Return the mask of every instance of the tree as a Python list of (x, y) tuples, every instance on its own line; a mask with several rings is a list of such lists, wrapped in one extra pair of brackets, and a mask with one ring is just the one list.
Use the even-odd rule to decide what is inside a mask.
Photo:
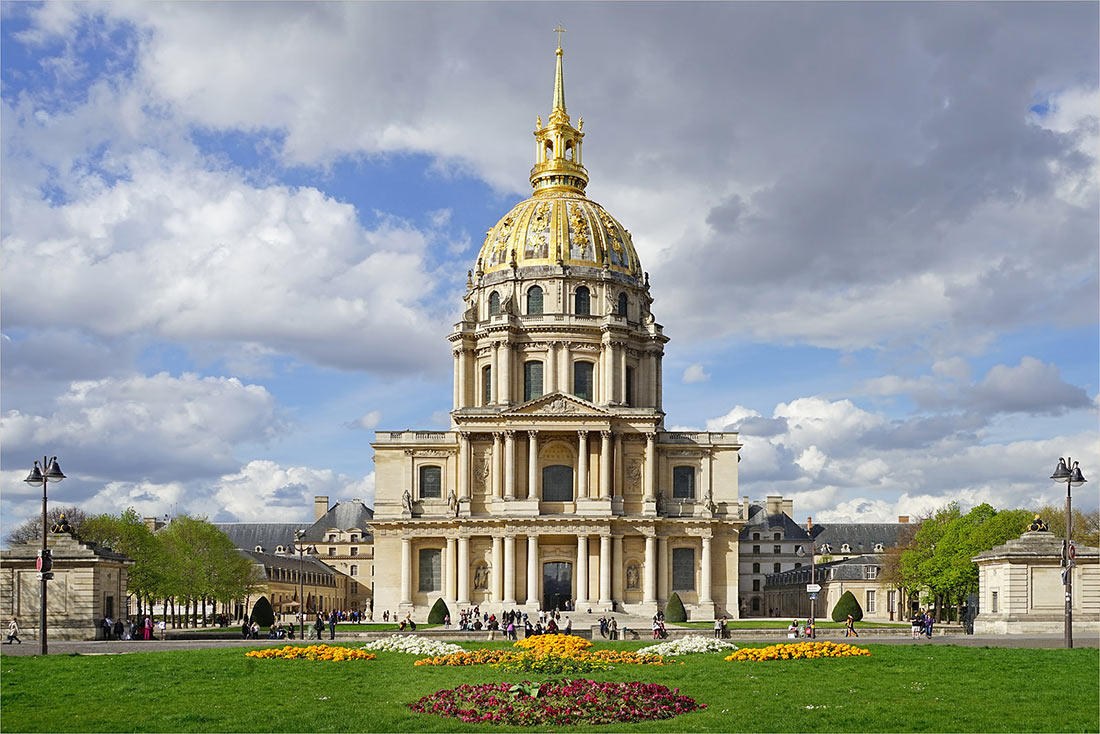
[(665, 617), (666, 621), (676, 623), (685, 622), (687, 619), (686, 611), (678, 593), (673, 592), (668, 600), (665, 610)]
[(140, 599), (151, 599), (161, 595), (165, 590), (166, 561), (162, 543), (144, 522), (139, 514), (131, 507), (118, 516), (103, 514), (90, 517), (80, 526), (83, 539), (108, 547), (134, 561), (127, 573), (129, 594), (135, 595)]
[(273, 625), (275, 621), (274, 614), (271, 604), (266, 596), (261, 596), (254, 605), (250, 618), (250, 620), (261, 626), (269, 627)]
[(854, 621), (860, 621), (863, 617), (863, 611), (860, 605), (851, 591), (845, 591), (834, 607), (832, 612), (831, 617), (834, 622), (842, 622), (846, 621), (848, 615), (851, 615)]
[[(1079, 545), (1094, 547), (1100, 547), (1100, 510), (1092, 510), (1084, 513), (1079, 509), (1073, 508), (1072, 513), (1073, 517), (1071, 531), (1072, 538)], [(1056, 536), (1061, 537), (1065, 535), (1065, 506), (1045, 505), (1037, 510), (1032, 515), (1039, 514)]]
[(429, 612), (427, 620), (428, 624), (443, 624), (449, 613), (448, 607), (442, 598), (438, 598)]
[[(41, 513), (30, 517), (11, 531), (4, 539), (8, 546), (41, 541), (42, 535), (42, 524)], [(82, 538), (81, 527), (88, 516), (81, 508), (74, 506), (53, 506), (47, 509), (47, 531), (60, 521), (60, 514), (64, 514), (69, 523), (73, 526), (76, 537)]]

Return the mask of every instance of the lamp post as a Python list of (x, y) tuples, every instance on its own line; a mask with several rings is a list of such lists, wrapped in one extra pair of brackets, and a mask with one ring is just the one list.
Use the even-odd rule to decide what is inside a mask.
[(1079, 467), (1079, 463), (1067, 456), (1060, 459), (1055, 471), (1050, 478), (1056, 482), (1065, 482), (1067, 486), (1065, 539), (1063, 543), (1062, 560), (1065, 590), (1065, 616), (1064, 639), (1066, 648), (1073, 648), (1072, 631), (1072, 580), (1074, 560), (1074, 555), (1071, 537), (1072, 525), (1071, 502), (1071, 487), (1079, 486), (1087, 481), (1084, 477)]
[(305, 640), (304, 625), (304, 614), (305, 610), (304, 591), (304, 554), (307, 549), (302, 541), (306, 532), (302, 529), (297, 529), (294, 534), (296, 548), (299, 555), (299, 608), (298, 612), (299, 620), (299, 639)]
[(24, 481), (32, 485), (42, 484), (42, 545), (39, 557), (38, 567), (40, 580), (40, 618), (39, 623), (40, 655), (48, 655), (47, 630), (47, 583), (51, 575), (52, 561), (47, 545), (47, 483), (61, 481), (66, 477), (59, 468), (56, 455), (47, 462), (46, 457), (42, 458), (42, 465), (46, 467), (45, 474), (40, 470), (39, 461), (35, 461), (32, 469)]
[[(812, 518), (807, 517), (807, 531), (810, 541), (810, 559), (811, 571), (810, 584), (816, 584), (815, 563), (815, 554), (814, 541), (812, 533)], [(810, 618), (814, 620), (812, 638), (816, 638), (816, 615), (814, 609), (817, 591), (810, 594)]]

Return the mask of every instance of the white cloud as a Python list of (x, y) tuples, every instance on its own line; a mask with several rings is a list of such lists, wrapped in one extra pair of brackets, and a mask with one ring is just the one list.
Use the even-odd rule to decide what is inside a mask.
[(315, 495), (323, 495), (342, 500), (360, 499), (369, 506), (374, 506), (374, 473), (358, 478), (338, 474), (330, 470), (318, 470), (307, 467), (283, 467), (271, 461), (254, 460), (245, 465), (239, 472), (221, 477), (211, 489), (212, 506), (223, 508), (224, 513), (239, 521), (292, 521), (308, 514)]
[(366, 430), (372, 430), (377, 427), (380, 422), (382, 414), (379, 410), (372, 410), (363, 415), (363, 416), (354, 422), (354, 427)]
[(689, 384), (705, 382), (709, 380), (711, 375), (705, 371), (703, 364), (695, 363), (686, 368), (683, 374), (682, 381)]

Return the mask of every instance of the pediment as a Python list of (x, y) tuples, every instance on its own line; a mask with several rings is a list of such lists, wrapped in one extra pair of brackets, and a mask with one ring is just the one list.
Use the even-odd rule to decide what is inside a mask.
[(560, 393), (552, 393), (519, 405), (504, 414), (512, 416), (529, 415), (574, 417), (579, 416), (593, 416), (606, 417), (612, 415), (607, 411), (600, 408), (594, 404), (571, 395)]

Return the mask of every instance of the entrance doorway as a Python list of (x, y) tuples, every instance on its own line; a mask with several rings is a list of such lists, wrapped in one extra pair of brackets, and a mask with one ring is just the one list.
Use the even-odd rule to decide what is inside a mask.
[(566, 601), (571, 599), (572, 591), (572, 564), (567, 562), (548, 562), (543, 565), (543, 589), (544, 593), (543, 608), (547, 610), (564, 610)]

